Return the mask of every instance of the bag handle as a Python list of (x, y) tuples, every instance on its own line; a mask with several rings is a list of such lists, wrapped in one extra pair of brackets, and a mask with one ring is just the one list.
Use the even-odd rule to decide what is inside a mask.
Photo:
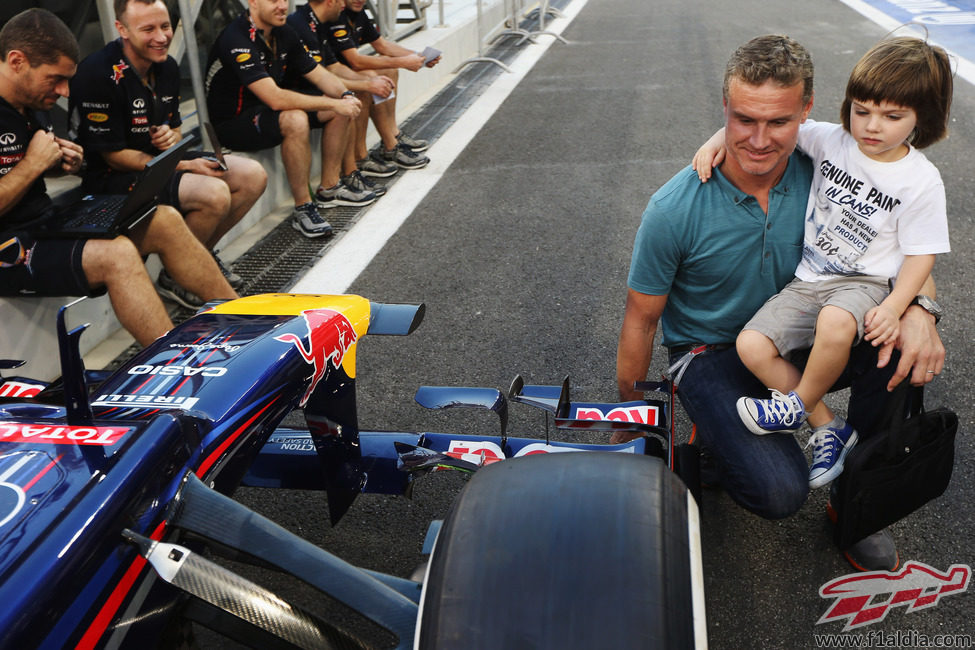
[(882, 429), (887, 431), (888, 442), (886, 450), (886, 458), (893, 461), (903, 450), (902, 432), (907, 419), (924, 413), (923, 398), (923, 386), (913, 386), (906, 380), (895, 388), (889, 402), (886, 426)]

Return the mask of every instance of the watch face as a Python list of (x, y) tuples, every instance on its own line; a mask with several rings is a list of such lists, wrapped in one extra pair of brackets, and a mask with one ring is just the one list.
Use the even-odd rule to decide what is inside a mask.
[(933, 300), (929, 297), (924, 295), (919, 295), (916, 299), (917, 304), (935, 316), (936, 320), (940, 320), (943, 315), (943, 309)]

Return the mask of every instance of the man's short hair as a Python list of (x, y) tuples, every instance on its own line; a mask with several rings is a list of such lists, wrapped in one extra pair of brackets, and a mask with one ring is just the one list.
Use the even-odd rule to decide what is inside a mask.
[(74, 35), (60, 19), (48, 10), (36, 8), (32, 8), (19, 13), (9, 20), (0, 32), (0, 61), (6, 61), (9, 51), (16, 50), (23, 52), (32, 67), (37, 67), (43, 64), (56, 64), (62, 55), (77, 63), (79, 59), (79, 48)]
[(770, 80), (783, 87), (790, 87), (801, 82), (803, 86), (802, 102), (805, 106), (813, 97), (813, 65), (811, 55), (800, 43), (787, 36), (771, 34), (757, 37), (736, 49), (727, 63), (723, 85), (723, 97), (727, 102), (729, 86), (732, 79), (737, 79), (750, 85), (759, 86)]
[(913, 109), (917, 117), (916, 127), (909, 140), (918, 149), (924, 148), (944, 138), (947, 134), (953, 90), (953, 78), (950, 60), (945, 50), (914, 37), (889, 38), (875, 45), (858, 62), (851, 73), (841, 108), (841, 121), (845, 130), (850, 131), (851, 108), (854, 101), (885, 102)]
[(121, 17), (125, 12), (129, 3), (132, 2), (137, 2), (146, 5), (153, 5), (158, 0), (114, 0), (114, 11), (115, 19), (121, 21)]

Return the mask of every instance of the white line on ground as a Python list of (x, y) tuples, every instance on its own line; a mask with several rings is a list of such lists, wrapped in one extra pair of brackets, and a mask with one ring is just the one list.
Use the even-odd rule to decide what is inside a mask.
[[(290, 290), (294, 293), (343, 294), (440, 179), (453, 162), (557, 38), (540, 34), (537, 44), (528, 44), (511, 66), (512, 73), (501, 73), (496, 80), (428, 150), (431, 163), (424, 169), (406, 172), (407, 177), (394, 184), (382, 198), (346, 233), (329, 250)], [(558, 34), (562, 33), (589, 0), (574, 0), (562, 12), (563, 16), (546, 23), (546, 30)]]
[(880, 26), (890, 31), (903, 27), (901, 31), (917, 37), (942, 46), (951, 56), (957, 64), (957, 75), (975, 86), (975, 63), (971, 62), (929, 36), (924, 30), (917, 25), (913, 24), (906, 26), (900, 21), (888, 15), (863, 0), (839, 0), (844, 4)]

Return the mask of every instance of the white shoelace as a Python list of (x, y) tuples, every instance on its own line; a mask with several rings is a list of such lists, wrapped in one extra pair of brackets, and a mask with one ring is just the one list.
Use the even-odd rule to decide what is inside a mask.
[(786, 426), (792, 426), (802, 414), (796, 411), (793, 400), (787, 395), (779, 391), (773, 389), (771, 392), (771, 400), (761, 400), (767, 411), (771, 412), (781, 417), (782, 424)]

